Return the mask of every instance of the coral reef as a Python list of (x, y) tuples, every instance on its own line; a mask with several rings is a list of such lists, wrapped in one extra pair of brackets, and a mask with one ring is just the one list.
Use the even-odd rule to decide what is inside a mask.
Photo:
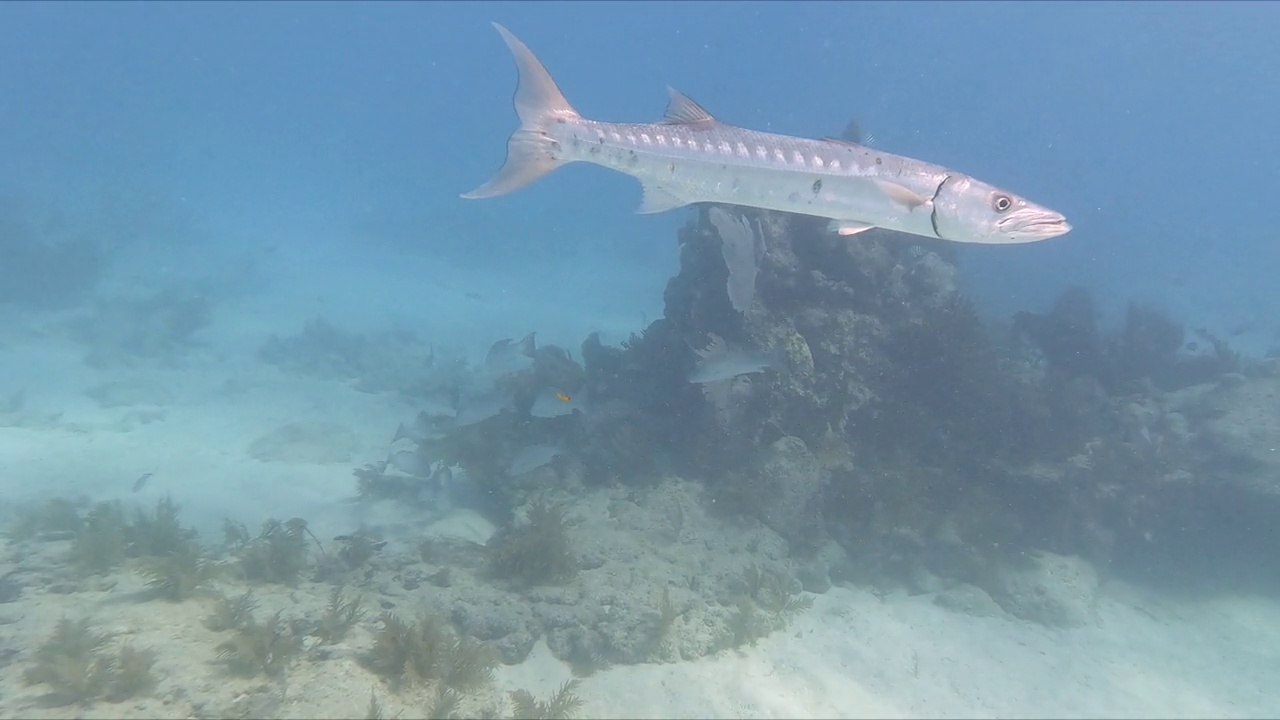
[[(355, 471), (363, 500), (393, 499), (437, 520), (462, 503), (500, 528), (485, 541), (425, 540), (416, 570), (398, 566), (395, 583), (408, 592), (429, 584), (430, 603), (460, 634), (491, 645), (507, 663), (521, 661), (540, 638), (580, 675), (618, 663), (672, 661), (755, 643), (809, 607), (811, 596), (840, 582), (933, 595), (937, 603), (973, 614), (1010, 615), (1061, 628), (1088, 623), (1099, 578), (1126, 558), (1214, 547), (1209, 512), (1246, 512), (1233, 492), (1274, 513), (1275, 501), (1258, 502), (1275, 458), (1250, 457), (1250, 448), (1272, 436), (1270, 424), (1247, 431), (1250, 417), (1275, 414), (1243, 397), (1273, 383), (1202, 330), (1205, 347), (1187, 345), (1185, 329), (1154, 308), (1134, 304), (1114, 333), (1100, 328), (1090, 296), (1078, 288), (1065, 293), (1047, 314), (1020, 313), (1008, 327), (986, 320), (957, 290), (949, 247), (871, 230), (850, 242), (809, 218), (706, 206), (681, 232), (681, 271), (667, 284), (665, 314), (616, 348), (587, 336), (578, 363), (563, 349), (504, 339), (493, 346), (520, 362), (478, 393), (480, 369), (456, 366), (445, 393), (395, 433), (387, 460)], [(367, 667), (402, 684), (443, 679), (415, 644), (446, 644), (443, 619), (409, 624), (387, 615)], [(371, 563), (372, 540), (354, 534), (330, 562), (355, 569)], [(1263, 510), (1250, 510), (1254, 527), (1270, 527)]]
[(1172, 391), (1207, 382), (1239, 368), (1240, 358), (1220, 339), (1201, 328), (1195, 333), (1207, 343), (1208, 352), (1188, 351), (1185, 328), (1156, 307), (1136, 302), (1129, 304), (1122, 327), (1110, 335), (1100, 328), (1090, 295), (1080, 287), (1072, 287), (1065, 291), (1046, 314), (1023, 312), (1014, 315), (1013, 333), (1027, 338), (1039, 348), (1052, 368), (1069, 376), (1092, 376), (1112, 395), (1142, 390), (1142, 382), (1150, 382), (1163, 391)]

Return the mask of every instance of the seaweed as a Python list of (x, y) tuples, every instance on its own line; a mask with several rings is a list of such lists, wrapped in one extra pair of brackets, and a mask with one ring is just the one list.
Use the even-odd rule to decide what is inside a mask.
[(139, 570), (145, 579), (148, 586), (158, 591), (161, 596), (173, 602), (178, 602), (190, 598), (198, 588), (212, 578), (214, 566), (203, 554), (199, 546), (193, 542), (187, 541), (180, 547), (162, 556), (149, 559)]
[(667, 638), (675, 622), (681, 615), (670, 598), (669, 588), (664, 586), (662, 592), (661, 598), (657, 608), (658, 613), (657, 632), (657, 639), (660, 643)]
[(423, 716), (429, 720), (451, 720), (465, 716), (459, 714), (459, 709), (463, 696), (452, 688), (442, 685), (438, 685), (434, 692), (430, 703), (427, 707)]
[(244, 677), (254, 677), (260, 674), (273, 678), (280, 678), (301, 648), (301, 639), (294, 622), (283, 622), (281, 611), (277, 611), (267, 623), (261, 625), (250, 615), (231, 639), (218, 645), (218, 657), (232, 673)]
[(239, 549), (240, 564), (246, 579), (261, 583), (294, 584), (308, 565), (307, 544), (307, 531), (305, 521), (296, 518), (285, 523), (272, 518), (264, 522), (258, 537), (245, 542)]
[(365, 720), (383, 720), (384, 716), (381, 706), (377, 698), (376, 691), (371, 687), (369, 702), (365, 716)]
[(129, 644), (121, 647), (112, 665), (113, 673), (107, 695), (109, 700), (117, 702), (148, 693), (154, 688), (156, 681), (151, 671), (156, 659), (154, 651), (148, 649), (140, 650)]
[(354, 470), (353, 475), (357, 478), (356, 489), (357, 497), (364, 499), (377, 497), (380, 486), (384, 484), (386, 477), (385, 472), (388, 464), (385, 460), (378, 463), (370, 463)]
[(30, 539), (44, 533), (69, 533), (73, 536), (82, 530), (84, 523), (72, 501), (62, 498), (51, 498), (42, 505), (39, 510), (20, 514), (10, 527), (9, 534), (15, 540)]
[[(161, 562), (154, 564), (143, 573), (158, 578), (166, 576), (175, 579), (182, 574), (186, 583), (198, 580), (206, 569), (195, 560), (202, 555), (195, 541), (195, 531), (181, 526), (177, 519), (179, 506), (168, 498), (162, 498), (152, 513), (137, 509), (132, 522), (127, 520), (122, 505), (117, 501), (103, 501), (94, 505), (79, 524), (71, 545), (70, 562), (85, 574), (107, 573), (128, 558), (160, 558)], [(64, 525), (74, 525), (66, 514), (67, 507), (58, 506), (58, 523)], [(167, 592), (175, 586), (163, 580), (160, 584)]]
[(347, 634), (365, 615), (365, 611), (362, 606), (362, 601), (359, 597), (348, 600), (343, 598), (340, 589), (335, 588), (332, 592), (324, 613), (321, 618), (317, 629), (315, 633), (321, 644), (333, 644), (341, 641)]
[(71, 563), (85, 574), (95, 574), (106, 573), (124, 561), (127, 555), (129, 529), (120, 502), (104, 501), (96, 504), (86, 515), (83, 526), (72, 542), (70, 556)]
[(576, 717), (583, 704), (582, 700), (576, 693), (581, 681), (575, 678), (568, 680), (553, 694), (545, 700), (535, 698), (528, 690), (520, 689), (509, 693), (513, 709), (513, 717), (523, 720), (547, 720), (568, 719)]
[(111, 636), (93, 631), (88, 619), (72, 621), (64, 617), (60, 619), (53, 633), (34, 653), (34, 664), (25, 671), (24, 678), (28, 685), (45, 684), (50, 688), (50, 696), (56, 702), (64, 704), (78, 703), (85, 704), (101, 697), (114, 702), (122, 701), (149, 691), (156, 683), (151, 671), (156, 656), (151, 650), (139, 650), (126, 643), (114, 654), (103, 651)]
[(761, 617), (754, 602), (748, 596), (740, 596), (735, 612), (729, 617), (728, 626), (734, 648), (745, 644), (756, 645), (757, 640), (768, 635), (772, 630), (766, 620)]
[(563, 510), (536, 498), (529, 506), (527, 522), (521, 525), (510, 523), (492, 537), (487, 545), (492, 570), (497, 575), (526, 586), (561, 584), (568, 582), (576, 574), (577, 564), (571, 549), (571, 543)]
[(218, 632), (240, 628), (253, 621), (252, 613), (257, 607), (257, 602), (250, 590), (233, 599), (219, 594), (215, 600), (214, 609), (204, 620), (205, 627), (213, 631)]
[(181, 553), (188, 552), (194, 543), (195, 531), (181, 526), (178, 520), (179, 506), (169, 496), (159, 499), (153, 512), (149, 513), (141, 509), (135, 511), (133, 522), (126, 528), (127, 554), (132, 557), (164, 557), (176, 552)]
[(64, 617), (59, 620), (52, 635), (34, 653), (34, 665), (25, 671), (24, 678), (28, 685), (47, 684), (55, 700), (64, 704), (88, 702), (102, 695), (109, 684), (112, 664), (99, 651), (110, 639), (108, 635), (93, 631), (88, 618), (72, 621)]
[(357, 569), (372, 559), (375, 553), (385, 547), (386, 541), (376, 541), (360, 533), (353, 533), (349, 535), (338, 536), (335, 540), (342, 544), (338, 551), (337, 556), (346, 564), (349, 569)]
[(242, 523), (235, 521), (230, 518), (224, 518), (223, 524), (224, 544), (228, 550), (234, 553), (239, 551), (245, 547), (252, 539), (247, 527)]
[(754, 646), (758, 640), (777, 630), (784, 629), (796, 615), (812, 607), (813, 601), (811, 597), (792, 593), (793, 578), (780, 569), (774, 568), (763, 570), (754, 562), (744, 569), (740, 582), (743, 591), (738, 600), (734, 612), (728, 617), (727, 628), (731, 646), (739, 647), (746, 643)]
[(427, 614), (420, 615), (416, 623), (406, 623), (393, 613), (382, 613), (382, 629), (376, 634), (374, 645), (363, 659), (366, 668), (400, 685), (410, 686), (436, 680), (457, 691), (468, 691), (484, 685), (492, 679), (492, 670), (498, 664), (497, 656), (490, 647), (468, 637), (455, 636), (438, 617)]

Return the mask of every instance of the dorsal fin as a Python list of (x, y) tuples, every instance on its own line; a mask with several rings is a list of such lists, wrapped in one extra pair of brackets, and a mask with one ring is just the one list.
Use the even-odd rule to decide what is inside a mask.
[(715, 118), (703, 108), (687, 96), (673, 88), (668, 88), (670, 99), (662, 120), (663, 124), (703, 124), (716, 122)]
[(855, 144), (862, 145), (868, 144), (867, 136), (857, 119), (850, 119), (840, 137), (844, 140)]
[(821, 138), (823, 141), (853, 147), (865, 147), (865, 146), (851, 140), (844, 138), (826, 136), (826, 137)]

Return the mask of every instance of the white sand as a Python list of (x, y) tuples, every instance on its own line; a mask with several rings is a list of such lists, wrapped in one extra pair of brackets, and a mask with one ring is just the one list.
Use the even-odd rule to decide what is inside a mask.
[[(816, 598), (814, 608), (758, 645), (693, 662), (612, 668), (582, 681), (583, 717), (1280, 717), (1280, 604), (1273, 598), (1161, 599), (1115, 582), (1105, 585), (1094, 627), (1054, 631), (1008, 618), (976, 618), (940, 609), (928, 597), (876, 596), (858, 589), (838, 588)], [(306, 517), (321, 538), (352, 530), (356, 522), (352, 468), (383, 457), (396, 423), (413, 415), (415, 408), (384, 396), (361, 393), (336, 383), (291, 378), (245, 354), (200, 351), (181, 370), (93, 371), (80, 365), (78, 348), (55, 338), (10, 327), (5, 344), (5, 384), (0, 395), (25, 386), (26, 406), (0, 424), (0, 496), (5, 504), (77, 494), (149, 505), (169, 493), (182, 505), (184, 522), (196, 525), (206, 539), (218, 540), (222, 518), (230, 515), (254, 527), (264, 516)], [(33, 587), (24, 600), (0, 607), (0, 638), (29, 648), (60, 614), (88, 614), (161, 653), (159, 700), (96, 705), (90, 716), (187, 715), (195, 704), (221, 708), (252, 683), (228, 683), (207, 660), (210, 633), (198, 624), (207, 608), (199, 604), (134, 603), (121, 599), (124, 582), (112, 592), (39, 596)], [(278, 712), (286, 717), (361, 716), (376, 679), (352, 660), (354, 650), (321, 663), (305, 663), (291, 672), (287, 699)], [(316, 421), (340, 424), (354, 437), (351, 460), (326, 464), (263, 462), (248, 456), (251, 442), (284, 424)], [(526, 662), (497, 672), (496, 690), (526, 688), (542, 697), (572, 676), (541, 642)], [(38, 706), (39, 688), (24, 687), (18, 679), (21, 660), (0, 672), (0, 716), (73, 717), (86, 710)], [(83, 395), (84, 390), (109, 379), (165, 390), (158, 404), (104, 408)], [(412, 716), (412, 706), (379, 689), (387, 709)], [(130, 492), (134, 481), (144, 472), (156, 473), (140, 493)], [(287, 596), (280, 602), (319, 603)]]

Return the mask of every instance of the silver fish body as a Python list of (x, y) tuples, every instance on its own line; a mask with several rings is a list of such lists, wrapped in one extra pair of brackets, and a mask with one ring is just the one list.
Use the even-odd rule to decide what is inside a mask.
[(514, 55), (520, 77), (514, 103), (522, 124), (509, 139), (506, 163), (490, 181), (462, 197), (472, 199), (493, 197), (511, 192), (570, 162), (592, 162), (632, 176), (640, 180), (645, 194), (639, 212), (659, 212), (698, 202), (722, 203), (817, 216), (831, 220), (831, 229), (847, 236), (875, 227), (957, 242), (996, 244), (1033, 242), (1063, 235), (1072, 228), (1061, 214), (964, 174), (936, 165), (838, 139), (810, 139), (755, 131), (723, 123), (674, 89), (663, 121), (649, 124), (597, 122), (581, 117), (566, 100), (547, 71), (526, 46), (502, 26), (494, 24)]
[(732, 347), (717, 335), (712, 335), (708, 347), (695, 351), (697, 358), (695, 366), (688, 377), (689, 382), (697, 384), (715, 383), (733, 379), (740, 376), (760, 373), (766, 370), (779, 368), (785, 366), (785, 358), (782, 352), (778, 350), (764, 351)]

